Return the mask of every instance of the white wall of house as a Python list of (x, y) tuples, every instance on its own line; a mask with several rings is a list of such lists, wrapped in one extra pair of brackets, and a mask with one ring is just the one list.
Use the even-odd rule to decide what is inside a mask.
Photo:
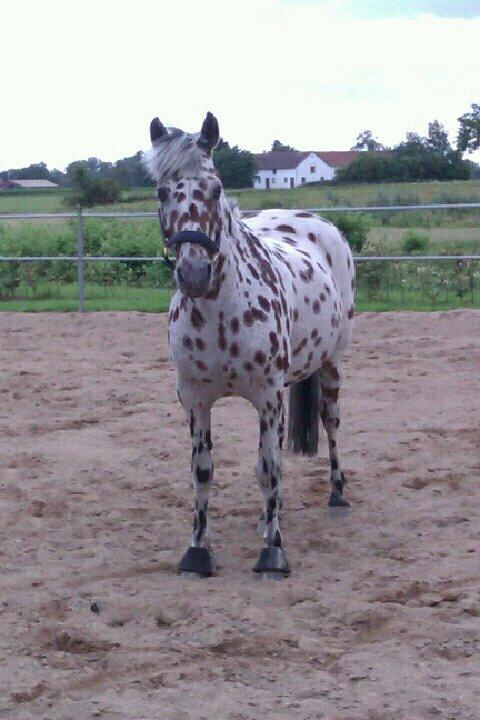
[(269, 181), (269, 185), (270, 189), (285, 189), (290, 187), (290, 178), (292, 178), (294, 186), (296, 186), (296, 169), (294, 168), (289, 170), (285, 169), (278, 169), (276, 173), (271, 170), (261, 170), (257, 171), (258, 179), (254, 179), (254, 188), (263, 189), (267, 189), (267, 178)]
[(294, 187), (309, 182), (325, 180), (331, 180), (335, 174), (335, 169), (330, 166), (313, 153), (310, 153), (296, 168), (290, 169), (279, 169), (275, 172), (272, 170), (261, 170), (257, 171), (257, 176), (254, 180), (254, 188), (261, 189), (267, 189), (267, 179), (269, 189), (289, 189), (292, 185), (292, 179)]
[(314, 182), (323, 180), (327, 181), (333, 179), (335, 173), (334, 169), (322, 160), (316, 155), (316, 154), (312, 153), (300, 163), (296, 169), (296, 186), (299, 185), (310, 182)]

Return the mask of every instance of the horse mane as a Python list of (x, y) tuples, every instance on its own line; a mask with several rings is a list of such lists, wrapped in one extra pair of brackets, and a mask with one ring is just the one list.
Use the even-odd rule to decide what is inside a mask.
[(242, 219), (241, 212), (238, 203), (237, 198), (233, 197), (230, 197), (225, 194), (226, 199), (232, 214), (235, 219), (240, 220)]
[(198, 173), (202, 166), (202, 152), (197, 143), (201, 133), (189, 134), (177, 128), (168, 128), (168, 135), (163, 136), (154, 142), (152, 148), (143, 153), (142, 160), (151, 176), (159, 182), (164, 182), (175, 174)]

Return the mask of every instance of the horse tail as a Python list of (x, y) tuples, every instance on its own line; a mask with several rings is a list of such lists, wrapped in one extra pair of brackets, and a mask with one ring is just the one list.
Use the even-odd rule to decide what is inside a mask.
[(317, 453), (319, 434), (319, 405), (320, 383), (319, 371), (291, 386), (289, 393), (288, 445), (288, 450), (296, 454), (313, 455)]

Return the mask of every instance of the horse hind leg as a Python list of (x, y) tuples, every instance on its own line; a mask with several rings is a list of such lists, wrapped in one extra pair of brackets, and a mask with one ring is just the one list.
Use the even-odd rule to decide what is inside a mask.
[(329, 507), (349, 507), (349, 503), (343, 496), (343, 490), (346, 482), (344, 474), (341, 470), (337, 440), (338, 429), (340, 424), (340, 411), (338, 397), (341, 384), (341, 378), (339, 370), (335, 363), (327, 361), (323, 364), (320, 374), (321, 391), (320, 410), (320, 415), (328, 437), (328, 442), (331, 472), (330, 477), (331, 493), (328, 503)]

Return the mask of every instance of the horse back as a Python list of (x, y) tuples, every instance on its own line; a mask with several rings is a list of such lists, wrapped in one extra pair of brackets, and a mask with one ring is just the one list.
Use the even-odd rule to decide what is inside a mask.
[(297, 266), (297, 273), (301, 275), (302, 271), (301, 262), (305, 264), (310, 260), (313, 264), (317, 263), (329, 276), (334, 290), (338, 295), (342, 310), (341, 315), (342, 335), (347, 345), (350, 338), (354, 296), (355, 274), (352, 255), (347, 239), (333, 223), (308, 211), (273, 209), (260, 212), (245, 219), (246, 223), (258, 237), (281, 248), (281, 253)]

